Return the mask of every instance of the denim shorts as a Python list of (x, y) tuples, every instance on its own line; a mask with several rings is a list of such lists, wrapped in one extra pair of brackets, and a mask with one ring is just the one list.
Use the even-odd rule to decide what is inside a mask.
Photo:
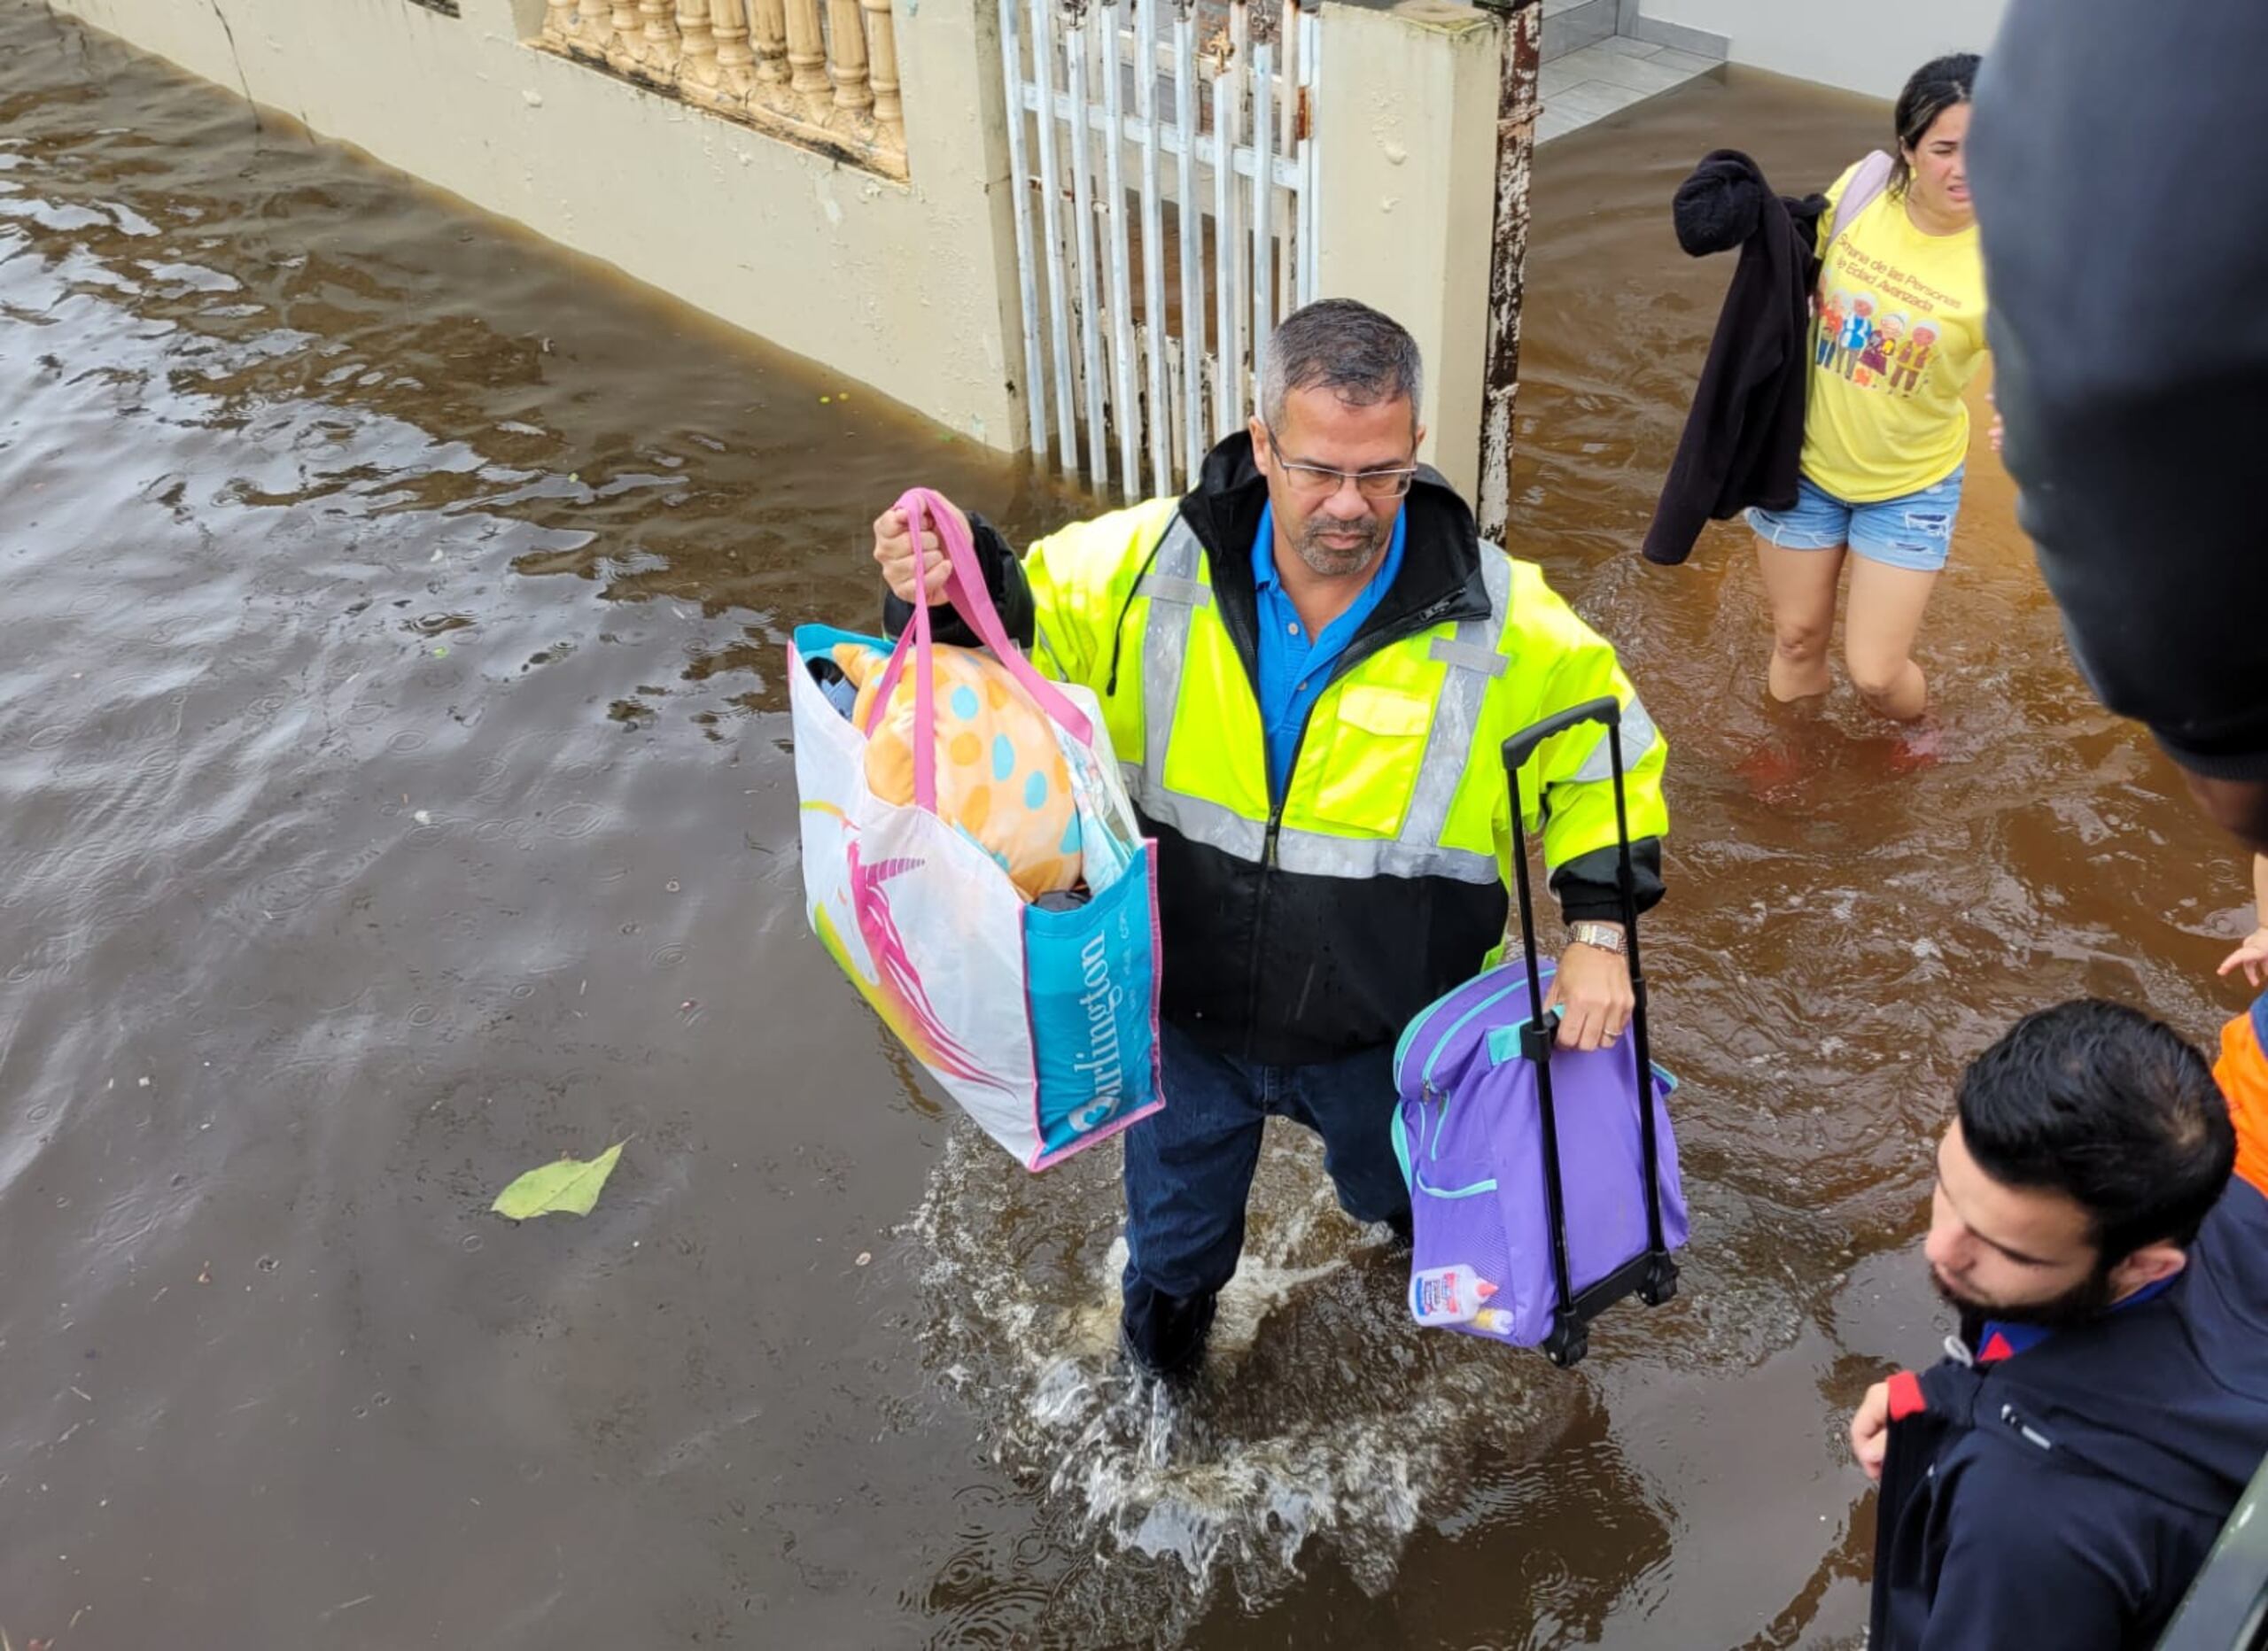
[(1937, 571), (1946, 566), (1961, 498), (1965, 464), (1934, 485), (1890, 500), (1854, 505), (1818, 487), (1807, 476), (1799, 478), (1799, 497), (1793, 509), (1775, 512), (1753, 508), (1747, 514), (1748, 523), (1759, 537), (1782, 548), (1820, 551), (1846, 545), (1857, 554), (1884, 565), (1920, 571)]

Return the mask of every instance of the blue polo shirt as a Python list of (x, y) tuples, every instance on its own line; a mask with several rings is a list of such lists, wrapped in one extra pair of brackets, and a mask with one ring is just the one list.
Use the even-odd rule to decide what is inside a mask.
[(1329, 681), (1332, 667), (1375, 609), (1397, 575), (1403, 555), (1408, 513), (1397, 514), (1386, 554), (1355, 601), (1318, 635), (1311, 638), (1280, 583), (1273, 553), (1272, 507), (1263, 507), (1252, 556), (1258, 597), (1258, 696), (1265, 734), (1272, 802), (1285, 798), (1302, 729)]

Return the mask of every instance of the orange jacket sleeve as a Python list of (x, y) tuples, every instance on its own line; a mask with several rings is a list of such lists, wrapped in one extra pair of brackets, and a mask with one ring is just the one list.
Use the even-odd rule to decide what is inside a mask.
[(2239, 1143), (2235, 1174), (2264, 1194), (2268, 1194), (2268, 994), (2264, 994), (2247, 1013), (2236, 1017), (2224, 1028), (2215, 1075), (2227, 1100)]

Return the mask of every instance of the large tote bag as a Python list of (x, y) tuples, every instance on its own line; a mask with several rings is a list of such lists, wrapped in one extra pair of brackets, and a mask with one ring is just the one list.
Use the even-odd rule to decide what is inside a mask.
[(905, 678), (914, 699), (914, 800), (898, 804), (874, 794), (866, 779), (866, 734), (831, 703), (806, 663), (843, 640), (891, 645), (819, 626), (798, 627), (788, 655), (807, 914), (819, 938), (889, 1027), (979, 1125), (1029, 1170), (1044, 1169), (1160, 1109), (1158, 942), (1153, 845), (1141, 838), (1095, 698), (1086, 689), (1046, 681), (1009, 640), (990, 601), (975, 549), (936, 494), (915, 488), (900, 500), (917, 544), (926, 526), (937, 533), (952, 562), (947, 598), (1053, 727), (1076, 801), (1089, 899), (1063, 910), (1028, 903), (990, 854), (937, 812), (934, 642), (929, 609), (920, 603), (892, 654), (869, 718), (879, 718)]

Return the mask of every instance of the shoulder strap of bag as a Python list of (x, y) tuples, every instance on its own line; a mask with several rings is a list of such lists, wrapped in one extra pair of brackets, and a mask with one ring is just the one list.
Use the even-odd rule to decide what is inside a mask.
[(1861, 161), (1837, 205), (1832, 222), (1829, 245), (1839, 239), (1862, 212), (1885, 191), (1892, 168), (1892, 157), (1886, 151), (1876, 149)]

